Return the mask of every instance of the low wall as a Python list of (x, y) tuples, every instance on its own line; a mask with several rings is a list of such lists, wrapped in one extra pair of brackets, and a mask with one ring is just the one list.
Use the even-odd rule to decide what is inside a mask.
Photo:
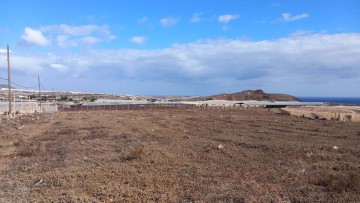
[[(54, 103), (42, 103), (40, 106), (40, 103), (36, 102), (13, 102), (11, 106), (12, 108), (12, 112), (24, 114), (29, 114), (37, 112), (46, 113), (50, 113), (57, 112), (57, 105)], [(0, 102), (0, 114), (5, 114), (3, 113), (8, 112), (8, 102)]]
[(296, 108), (283, 108), (283, 110), (291, 114), (292, 115), (296, 116), (309, 118), (313, 118), (315, 114), (329, 120), (349, 121), (356, 122), (360, 122), (360, 113), (350, 112), (345, 113), (341, 112), (329, 112), (325, 110), (310, 109)]

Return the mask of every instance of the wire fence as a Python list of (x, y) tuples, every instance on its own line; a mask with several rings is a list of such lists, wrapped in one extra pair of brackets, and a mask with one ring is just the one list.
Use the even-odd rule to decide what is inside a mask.
[(227, 110), (235, 110), (246, 111), (250, 110), (255, 111), (269, 111), (271, 110), (266, 108), (252, 107), (229, 106), (205, 106), (191, 105), (183, 104), (179, 105), (169, 104), (168, 105), (164, 104), (140, 104), (142, 105), (136, 104), (123, 104), (119, 105), (79, 105), (67, 106), (59, 107), (58, 110), (60, 112), (64, 112), (87, 111), (102, 111), (133, 110), (149, 110), (154, 109), (152, 110), (161, 109), (197, 109), (214, 111)]

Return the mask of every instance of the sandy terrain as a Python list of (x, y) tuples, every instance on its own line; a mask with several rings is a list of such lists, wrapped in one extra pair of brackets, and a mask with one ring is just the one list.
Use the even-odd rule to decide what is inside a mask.
[(177, 109), (138, 110), (75, 112), (29, 117), (14, 121), (0, 123), (0, 202), (237, 202), (360, 202), (360, 123), (319, 120), (311, 120), (265, 111), (208, 110), (192, 109), (183, 110)]

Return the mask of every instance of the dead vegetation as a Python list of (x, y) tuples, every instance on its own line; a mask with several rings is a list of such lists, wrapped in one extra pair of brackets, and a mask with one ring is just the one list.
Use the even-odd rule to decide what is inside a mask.
[(15, 121), (27, 126), (20, 129), (13, 122), (1, 124), (6, 131), (0, 131), (0, 202), (236, 202), (360, 202), (360, 196), (360, 126), (355, 123), (347, 123), (335, 121), (311, 120), (263, 111), (195, 110), (158, 110), (135, 111), (64, 113), (56, 116), (45, 115), (38, 118), (24, 118), (26, 122), (20, 120)]
[(358, 173), (350, 172), (352, 173), (337, 173), (331, 172), (333, 173), (326, 173), (322, 174), (318, 177), (318, 181), (315, 184), (326, 188), (327, 191), (332, 192), (342, 193), (347, 192), (351, 192), (359, 195), (360, 197), (360, 174)]

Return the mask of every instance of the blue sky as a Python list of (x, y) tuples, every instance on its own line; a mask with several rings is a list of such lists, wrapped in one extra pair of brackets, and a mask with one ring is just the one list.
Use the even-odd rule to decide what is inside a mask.
[(25, 86), (35, 86), (39, 74), (46, 89), (127, 94), (158, 95), (205, 95), (226, 92), (235, 92), (247, 89), (262, 89), (268, 92), (292, 94), (298, 96), (360, 96), (360, 88), (356, 88), (360, 81), (360, 1), (355, 0), (335, 1), (316, 0), (298, 1), (239, 1), (232, 0), (214, 1), (210, 0), (188, 1), (141, 0), (129, 1), (87, 1), (83, 0), (71, 1), (35, 1), (2, 0), (0, 16), (0, 77), (6, 77), (6, 60), (4, 51), (8, 43), (11, 48), (11, 60), (14, 81)]

